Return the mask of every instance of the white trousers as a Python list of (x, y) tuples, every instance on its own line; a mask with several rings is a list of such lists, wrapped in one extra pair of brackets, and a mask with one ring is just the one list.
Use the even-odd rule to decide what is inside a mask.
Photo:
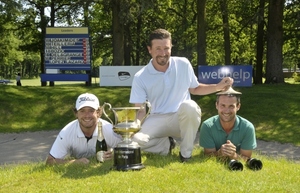
[(179, 138), (181, 142), (180, 145), (180, 151), (182, 156), (187, 158), (191, 156), (194, 146), (194, 141), (196, 137), (197, 132), (201, 122), (201, 110), (195, 101), (191, 100), (186, 100), (179, 106), (178, 112), (174, 113), (162, 114), (150, 114), (145, 120), (140, 131), (133, 136), (132, 140), (138, 143), (143, 151), (161, 154), (162, 155), (167, 155), (170, 147), (169, 136), (175, 138)]

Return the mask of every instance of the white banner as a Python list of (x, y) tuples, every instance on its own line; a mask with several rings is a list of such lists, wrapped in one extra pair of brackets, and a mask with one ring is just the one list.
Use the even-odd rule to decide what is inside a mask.
[(132, 84), (133, 78), (136, 72), (137, 72), (142, 68), (145, 66), (100, 66), (99, 69), (100, 73), (99, 74), (100, 82), (100, 86), (131, 86)]

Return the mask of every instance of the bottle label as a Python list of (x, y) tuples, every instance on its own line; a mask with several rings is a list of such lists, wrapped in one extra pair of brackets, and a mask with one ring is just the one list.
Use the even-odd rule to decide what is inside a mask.
[(96, 155), (97, 157), (97, 159), (98, 161), (103, 163), (104, 161), (103, 154), (104, 156), (104, 151), (98, 151)]

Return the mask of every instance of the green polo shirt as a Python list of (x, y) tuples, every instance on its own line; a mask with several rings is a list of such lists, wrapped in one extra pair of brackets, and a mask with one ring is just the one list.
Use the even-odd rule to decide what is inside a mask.
[(252, 123), (245, 119), (240, 116), (236, 115), (236, 119), (233, 130), (228, 134), (222, 128), (220, 123), (219, 114), (210, 118), (203, 122), (200, 129), (200, 133), (199, 144), (204, 148), (210, 149), (215, 148), (219, 150), (223, 144), (225, 144), (227, 140), (230, 140), (236, 147), (238, 154), (241, 149), (248, 150), (252, 150), (256, 148), (257, 144), (256, 143), (255, 129)]

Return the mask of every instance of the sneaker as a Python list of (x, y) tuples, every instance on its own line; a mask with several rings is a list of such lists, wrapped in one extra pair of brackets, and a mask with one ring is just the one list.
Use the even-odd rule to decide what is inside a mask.
[(192, 158), (190, 157), (186, 158), (181, 155), (181, 152), (179, 152), (180, 161), (183, 163), (187, 162)]
[(175, 140), (171, 137), (169, 137), (170, 146), (169, 150), (169, 154), (171, 154), (173, 149), (174, 149), (176, 145)]

